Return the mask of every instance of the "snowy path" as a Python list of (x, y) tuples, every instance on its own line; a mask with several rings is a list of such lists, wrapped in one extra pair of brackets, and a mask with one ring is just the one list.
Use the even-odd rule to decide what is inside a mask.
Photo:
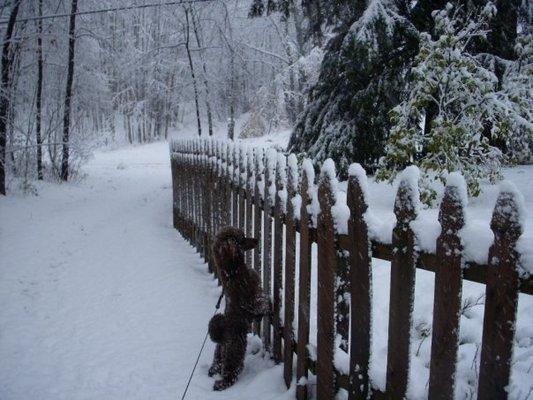
[[(179, 399), (201, 343), (219, 291), (202, 261), (171, 226), (171, 186), (167, 144), (156, 144), (97, 154), (85, 169), (88, 178), (77, 184), (57, 185), (45, 184), (39, 188), (39, 197), (13, 195), (0, 201), (0, 399), (122, 399)], [(294, 397), (283, 386), (281, 369), (257, 356), (249, 355), (241, 380), (235, 387), (221, 393), (211, 392), (213, 380), (205, 375), (214, 347), (209, 342), (203, 355), (187, 399), (277, 399)]]

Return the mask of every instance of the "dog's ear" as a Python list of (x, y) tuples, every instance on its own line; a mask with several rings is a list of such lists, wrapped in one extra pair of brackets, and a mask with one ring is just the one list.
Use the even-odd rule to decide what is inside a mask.
[(242, 246), (245, 251), (248, 250), (250, 250), (254, 248), (258, 245), (258, 240), (255, 238), (245, 238)]

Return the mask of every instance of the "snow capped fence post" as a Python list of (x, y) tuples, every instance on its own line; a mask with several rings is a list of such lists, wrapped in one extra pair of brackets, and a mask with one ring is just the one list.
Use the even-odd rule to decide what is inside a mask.
[(238, 225), (241, 230), (245, 233), (246, 225), (245, 205), (246, 187), (246, 173), (245, 150), (243, 146), (239, 144), (238, 148), (239, 166), (237, 181), (237, 188), (239, 203), (239, 216)]
[(201, 185), (202, 179), (201, 179), (200, 156), (200, 141), (200, 139), (193, 140), (193, 163), (194, 173), (195, 179), (193, 180), (194, 190), (193, 204), (194, 206), (194, 242), (197, 252), (202, 253), (201, 244), (201, 214), (202, 194)]
[[(258, 240), (258, 244), (253, 253), (253, 262), (255, 271), (259, 274), (260, 278), (262, 275), (262, 247), (263, 243), (262, 238), (262, 215), (261, 204), (264, 192), (263, 167), (263, 157), (264, 159), (263, 149), (257, 147), (254, 151), (255, 166), (254, 193), (254, 237)], [(260, 334), (260, 323), (254, 323), (254, 333), (258, 335)]]
[(273, 274), (273, 354), (275, 362), (278, 363), (282, 361), (282, 340), (281, 313), (283, 297), (282, 295), (283, 285), (283, 228), (287, 194), (286, 189), (286, 156), (280, 153), (276, 153), (277, 157), (276, 177), (275, 182), (276, 186), (274, 216), (274, 232), (273, 255), (274, 253), (273, 265), (274, 269)]
[(262, 193), (264, 192), (263, 169), (263, 149), (254, 149), (254, 155), (255, 167), (254, 171), (255, 175), (254, 186), (254, 236), (258, 241), (258, 245), (254, 251), (254, 268), (261, 276), (262, 244), (262, 219), (261, 202), (263, 197)]
[(349, 229), (350, 245), (350, 257), (351, 329), (350, 360), (350, 383), (349, 400), (367, 399), (369, 389), (369, 380), (368, 373), (370, 354), (371, 332), (371, 308), (372, 290), (371, 245), (368, 234), (368, 226), (365, 219), (365, 214), (368, 208), (367, 199), (367, 179), (365, 171), (359, 164), (352, 164), (349, 169), (349, 177), (347, 193), (347, 203), (350, 209)]
[(225, 187), (224, 194), (224, 219), (223, 226), (230, 226), (232, 223), (232, 190), (231, 167), (231, 143), (228, 141), (224, 149), (224, 187)]
[(511, 182), (503, 182), (500, 191), (494, 210), (491, 222), (491, 228), (494, 234), (494, 241), (489, 251), (489, 264), (487, 272), (486, 294), (484, 318), (478, 393), (478, 399), (496, 398), (501, 399), (507, 399), (516, 321), (519, 285), (519, 277), (518, 268), (520, 255), (516, 249), (516, 244), (523, 231), (523, 198)]
[(298, 330), (297, 353), (297, 368), (296, 372), (297, 386), (296, 390), (297, 400), (306, 400), (308, 396), (307, 388), (308, 366), (309, 351), (307, 346), (309, 342), (310, 318), (310, 297), (311, 275), (311, 250), (312, 242), (310, 236), (310, 226), (312, 226), (312, 220), (308, 208), (312, 202), (312, 194), (314, 190), (314, 173), (313, 166), (310, 160), (306, 159), (302, 165), (302, 169), (300, 189), (301, 203), (299, 228), (300, 228), (299, 288), (298, 297)]
[(319, 182), (318, 197), (320, 208), (317, 224), (318, 265), (317, 324), (317, 362), (316, 366), (317, 380), (317, 400), (327, 400), (335, 398), (335, 374), (334, 363), (335, 341), (335, 291), (336, 269), (335, 235), (332, 208), (335, 203), (335, 168), (332, 159), (327, 159), (322, 166)]
[(416, 167), (407, 167), (400, 175), (400, 184), (398, 189), (394, 206), (394, 210), (397, 220), (396, 225), (393, 230), (392, 242), (393, 246), (393, 257), (391, 263), (390, 303), (388, 335), (388, 348), (386, 384), (386, 391), (388, 395), (397, 398), (403, 398), (406, 393), (409, 369), (410, 332), (412, 321), (415, 279), (415, 271), (417, 255), (415, 249), (415, 235), (410, 225), (412, 221), (416, 219), (419, 205), (419, 191), (418, 186), (419, 172)]
[(239, 221), (239, 165), (238, 158), (239, 150), (238, 146), (236, 142), (232, 142), (232, 151), (230, 156), (232, 159), (232, 167), (230, 181), (231, 181), (232, 195), (233, 202), (232, 205), (232, 226), (238, 227)]
[[(253, 153), (251, 148), (248, 148), (246, 154), (247, 173), (245, 186), (246, 188), (246, 231), (246, 236), (250, 237), (254, 237), (253, 228), (253, 206), (254, 186), (254, 182), (253, 178), (254, 174), (254, 166)], [(251, 268), (253, 259), (251, 250), (246, 253), (246, 262)]]
[(297, 160), (295, 154), (290, 154), (288, 157), (287, 176), (288, 174), (287, 187), (287, 195), (285, 219), (285, 224), (286, 228), (285, 235), (285, 281), (284, 304), (284, 327), (283, 338), (284, 348), (283, 352), (284, 360), (284, 378), (287, 388), (291, 386), (293, 366), (293, 354), (294, 332), (293, 328), (295, 295), (295, 245), (296, 237), (295, 222), (296, 216), (294, 211), (295, 207), (293, 200), (298, 205), (295, 195), (297, 197), (298, 171)]
[(173, 203), (173, 226), (175, 229), (179, 229), (179, 224), (178, 220), (179, 216), (179, 190), (178, 181), (179, 177), (178, 164), (178, 154), (174, 151), (173, 144), (171, 144), (170, 154), (171, 164), (172, 183)]
[(459, 234), (465, 223), (465, 215), (464, 210), (467, 200), (466, 183), (461, 175), (454, 173), (448, 179), (439, 213), (439, 221), (441, 225), (441, 233), (437, 240), (436, 252), (439, 264), (435, 273), (435, 283), (432, 333), (429, 399), (451, 399), (454, 395), (454, 381), (456, 366), (458, 346), (462, 285), (462, 270), (464, 263), (462, 254), (463, 248)]
[[(266, 157), (265, 181), (264, 196), (263, 231), (263, 288), (267, 295), (271, 297), (272, 287), (272, 213), (275, 200), (275, 181), (277, 153), (273, 148), (269, 148)], [(271, 340), (271, 318), (266, 315), (263, 319), (263, 342), (265, 349), (270, 350)]]

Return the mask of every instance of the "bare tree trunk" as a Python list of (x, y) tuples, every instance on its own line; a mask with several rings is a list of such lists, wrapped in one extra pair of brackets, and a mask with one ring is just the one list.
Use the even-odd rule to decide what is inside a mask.
[[(213, 132), (212, 113), (211, 108), (209, 91), (209, 87), (207, 79), (207, 70), (205, 60), (202, 52), (200, 49), (200, 57), (202, 62), (203, 76), (203, 80), (205, 91), (206, 113), (207, 113), (208, 125), (209, 136), (213, 136)], [(195, 19), (194, 13), (192, 13), (192, 22), (193, 28), (195, 35), (197, 44), (199, 49), (202, 47), (202, 42), (201, 42), (197, 26)]]
[[(36, 131), (37, 153), (37, 170), (38, 180), (43, 180), (42, 159), (42, 96), (43, 74), (43, 65), (42, 42), (42, 19), (37, 20), (38, 29), (37, 44), (38, 68), (37, 93), (36, 104)], [(40, 18), (42, 16), (42, 0), (38, 0), (38, 14)]]
[(196, 111), (198, 130), (198, 135), (201, 136), (201, 125), (199, 105), (198, 92), (197, 85), (192, 58), (190, 50), (190, 34), (189, 13), (189, 9), (185, 6), (186, 30), (186, 38), (185, 45), (191, 71), (191, 77), (192, 77), (195, 100)]
[(70, 121), (71, 105), (72, 89), (74, 70), (75, 40), (75, 29), (77, 6), (77, 0), (72, 0), (71, 9), (69, 31), (69, 50), (68, 63), (67, 82), (64, 106), (63, 127), (63, 141), (62, 139), (63, 148), (61, 168), (61, 178), (64, 182), (68, 180), (69, 150), (69, 139)]
[(11, 78), (10, 74), (11, 66), (11, 59), (9, 55), (11, 47), (11, 40), (20, 4), (20, 0), (14, 0), (13, 7), (11, 11), (5, 36), (2, 53), (1, 70), (0, 103), (0, 195), (6, 195), (5, 176), (6, 142), (7, 117), (10, 106), (9, 90)]

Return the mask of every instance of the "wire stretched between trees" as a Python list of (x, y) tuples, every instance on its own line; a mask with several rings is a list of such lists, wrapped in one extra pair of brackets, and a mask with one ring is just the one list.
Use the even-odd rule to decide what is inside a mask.
[[(157, 3), (152, 3), (140, 5), (136, 5), (116, 7), (105, 9), (82, 11), (76, 13), (73, 15), (87, 15), (103, 13), (109, 12), (148, 8), (162, 6), (178, 5), (185, 4), (204, 3), (217, 1), (215, 0), (180, 0), (178, 1), (169, 1)], [(29, 17), (15, 20), (15, 23), (19, 22), (23, 22), (49, 19), (65, 17), (69, 17), (72, 15), (69, 13), (64, 13), (62, 14), (56, 14), (40, 16)], [(0, 25), (7, 25), (9, 21), (5, 20), (0, 20)]]

